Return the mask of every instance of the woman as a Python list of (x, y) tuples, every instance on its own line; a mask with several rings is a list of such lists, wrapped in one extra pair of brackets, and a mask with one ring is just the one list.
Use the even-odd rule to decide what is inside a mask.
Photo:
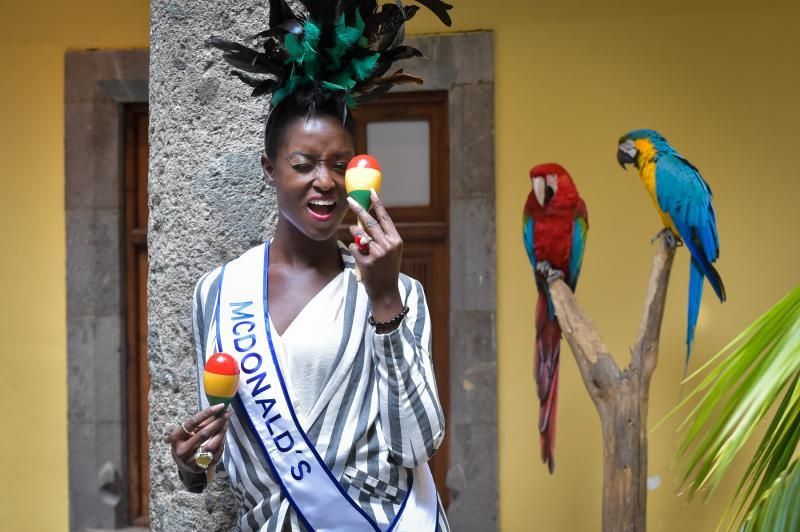
[[(442, 442), (445, 427), (429, 353), (431, 325), (421, 284), (399, 273), (403, 241), (377, 195), (373, 190), (374, 217), (347, 197), (344, 182), (346, 166), (355, 153), (355, 127), (351, 117), (342, 122), (341, 98), (326, 92), (300, 90), (281, 101), (269, 116), (262, 165), (265, 179), (276, 188), (279, 213), (274, 239), (200, 279), (195, 291), (193, 315), (198, 367), (218, 349), (237, 355), (241, 370), (238, 396), (225, 413), (220, 405), (202, 410), (174, 430), (171, 437), (173, 455), (186, 488), (200, 492), (206, 485), (205, 465), (223, 462), (240, 507), (238, 527), (243, 530), (323, 529), (360, 530), (449, 530), (426, 463)], [(367, 246), (345, 248), (334, 236), (348, 209), (354, 210), (364, 229), (351, 225), (350, 232)], [(357, 282), (353, 266), (358, 265), (363, 281)]]

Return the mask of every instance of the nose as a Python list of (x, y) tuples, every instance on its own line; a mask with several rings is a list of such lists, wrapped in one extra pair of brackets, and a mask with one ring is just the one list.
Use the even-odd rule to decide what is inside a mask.
[(325, 163), (316, 165), (316, 178), (313, 184), (314, 188), (322, 192), (329, 191), (335, 187), (335, 182), (333, 172)]

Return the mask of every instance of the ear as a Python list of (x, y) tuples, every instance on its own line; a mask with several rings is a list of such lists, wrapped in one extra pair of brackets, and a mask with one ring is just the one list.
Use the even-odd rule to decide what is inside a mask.
[(262, 169), (266, 183), (271, 186), (275, 186), (275, 167), (271, 159), (262, 150), (261, 157), (261, 163)]

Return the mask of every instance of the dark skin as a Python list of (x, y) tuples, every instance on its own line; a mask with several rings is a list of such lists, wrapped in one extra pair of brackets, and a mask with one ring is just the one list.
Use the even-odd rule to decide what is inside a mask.
[[(364, 252), (351, 243), (350, 249), (361, 272), (362, 282), (371, 302), (375, 321), (388, 321), (402, 311), (403, 305), (398, 288), (398, 279), (402, 257), (403, 244), (396, 228), (376, 193), (371, 193), (375, 217), (347, 197), (344, 179), (346, 166), (355, 153), (353, 138), (337, 119), (324, 114), (310, 119), (298, 118), (287, 128), (283, 142), (274, 159), (262, 154), (262, 166), (266, 182), (276, 188), (279, 213), (276, 231), (269, 250), (269, 313), (278, 334), (282, 335), (310, 300), (342, 271), (343, 267), (336, 238), (336, 232), (349, 208), (354, 211), (364, 229), (354, 225), (350, 227), (351, 235), (369, 236), (373, 240)], [(200, 411), (184, 423), (186, 430), (199, 433), (194, 436), (187, 434), (179, 424), (171, 434), (172, 454), (188, 481), (205, 472), (194, 463), (194, 454), (198, 446), (208, 440), (202, 450), (214, 453), (213, 465), (221, 459), (230, 411), (223, 413), (219, 406)], [(315, 216), (310, 207), (311, 200), (331, 204), (323, 216)], [(380, 327), (376, 332), (387, 333), (392, 331)]]

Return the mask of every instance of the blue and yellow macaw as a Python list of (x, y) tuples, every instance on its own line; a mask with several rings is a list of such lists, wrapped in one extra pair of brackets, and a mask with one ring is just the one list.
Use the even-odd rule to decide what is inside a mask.
[(620, 138), (617, 155), (618, 162), (625, 169), (627, 164), (632, 164), (638, 169), (641, 180), (652, 199), (665, 227), (688, 248), (691, 254), (686, 345), (687, 349), (686, 362), (688, 367), (702, 295), (703, 277), (707, 278), (721, 302), (726, 300), (725, 290), (721, 277), (713, 265), (719, 255), (719, 242), (710, 188), (696, 168), (682, 156), (656, 130), (640, 129), (628, 133)]

